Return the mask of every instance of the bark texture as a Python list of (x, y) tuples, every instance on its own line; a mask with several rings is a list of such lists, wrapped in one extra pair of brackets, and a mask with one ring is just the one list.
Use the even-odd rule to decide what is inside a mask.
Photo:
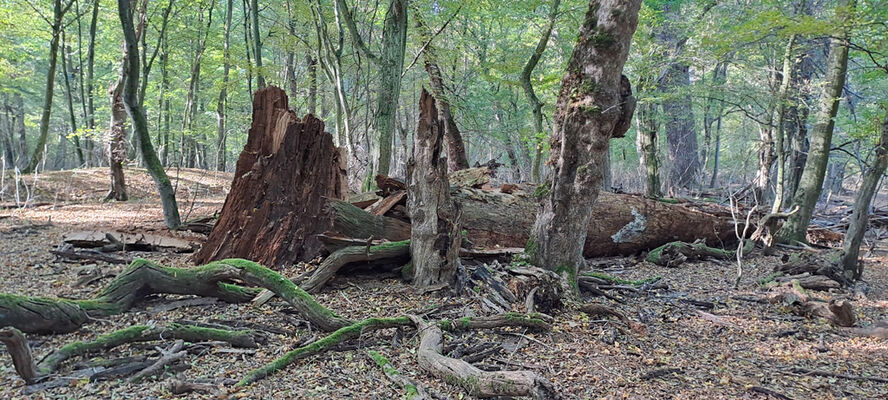
[(407, 207), (412, 226), (410, 248), (415, 270), (414, 281), (415, 285), (422, 288), (442, 284), (450, 284), (455, 280), (458, 263), (458, 252), (460, 245), (460, 208), (450, 197), (446, 158), (442, 157), (444, 136), (444, 123), (438, 116), (435, 100), (427, 91), (423, 90), (420, 96), (420, 116), (412, 154), (407, 167), (408, 182), (407, 193)]
[(542, 186), (540, 206), (526, 248), (532, 262), (541, 267), (565, 273), (575, 278), (578, 268), (584, 265), (583, 248), (594, 205), (598, 197), (610, 138), (622, 136), (630, 123), (635, 101), (625, 96), (629, 82), (621, 73), (628, 54), (631, 40), (636, 28), (641, 0), (619, 1), (601, 1), (591, 0), (564, 78), (555, 113), (553, 134), (550, 141), (552, 153), (549, 163), (553, 166), (553, 181)]
[(238, 159), (234, 179), (217, 223), (204, 246), (195, 256), (195, 262), (202, 263), (223, 258), (235, 257), (246, 258), (271, 266), (279, 266), (312, 259), (320, 255), (323, 246), (315, 235), (334, 229), (333, 213), (327, 206), (327, 199), (343, 199), (347, 196), (344, 157), (334, 145), (332, 136), (324, 131), (324, 123), (310, 114), (301, 120), (288, 107), (288, 98), (282, 89), (271, 86), (256, 92), (253, 104), (253, 119), (246, 146)]

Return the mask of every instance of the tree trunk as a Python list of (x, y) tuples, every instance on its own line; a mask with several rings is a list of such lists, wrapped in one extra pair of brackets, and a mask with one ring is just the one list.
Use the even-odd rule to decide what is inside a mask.
[(420, 115), (412, 155), (407, 167), (408, 183), (407, 207), (412, 226), (410, 249), (415, 271), (414, 284), (422, 289), (440, 284), (451, 285), (455, 281), (458, 264), (458, 251), (461, 243), (460, 226), (460, 207), (450, 199), (447, 161), (443, 156), (444, 124), (439, 117), (434, 98), (423, 89), (420, 96)]
[(542, 124), (543, 119), (542, 110), (542, 103), (538, 98), (535, 93), (530, 77), (544, 52), (557, 19), (558, 11), (560, 0), (553, 0), (550, 7), (547, 25), (543, 28), (543, 32), (532, 54), (523, 68), (519, 78), (521, 84), (528, 102), (531, 106), (534, 127), (533, 140), (535, 144), (535, 150), (533, 162), (531, 169), (531, 181), (536, 183), (540, 182), (540, 166), (542, 157), (543, 143), (545, 136)]
[(87, 97), (88, 128), (92, 130), (96, 128), (94, 100), (94, 75), (95, 53), (95, 46), (99, 8), (100, 0), (96, 0), (93, 5), (89, 31), (89, 39), (87, 57), (87, 73), (86, 77)]
[(655, 104), (647, 102), (639, 105), (636, 115), (637, 125), (637, 140), (636, 145), (641, 165), (644, 170), (645, 180), (645, 196), (649, 198), (656, 199), (662, 197), (658, 156), (657, 147), (657, 134), (659, 129), (655, 114), (657, 108)]
[(38, 167), (43, 158), (48, 138), (50, 119), (53, 101), (55, 78), (57, 64), (59, 43), (61, 32), (63, 28), (63, 17), (73, 2), (73, 0), (66, 4), (62, 4), (62, 0), (53, 0), (53, 19), (51, 25), (51, 37), (49, 49), (49, 56), (43, 107), (40, 123), (39, 134), (33, 154), (30, 161), (24, 169), (23, 172), (27, 173), (32, 172)]
[(837, 110), (844, 86), (847, 68), (849, 40), (849, 30), (848, 23), (851, 18), (851, 13), (857, 0), (842, 0), (837, 10), (837, 17), (841, 25), (836, 36), (831, 39), (830, 51), (826, 69), (826, 83), (822, 93), (814, 127), (808, 159), (799, 182), (799, 186), (793, 200), (793, 206), (799, 206), (799, 211), (789, 217), (777, 235), (780, 242), (805, 241), (807, 228), (821, 192), (828, 160)]
[(770, 197), (771, 177), (771, 173), (775, 158), (773, 135), (773, 113), (769, 112), (768, 117), (764, 123), (759, 124), (759, 139), (758, 170), (754, 182), (754, 195), (756, 204), (763, 206), (768, 203)]
[(628, 129), (635, 104), (627, 77), (620, 75), (627, 57), (632, 36), (636, 28), (641, 0), (616, 2), (591, 0), (563, 81), (556, 109), (553, 134), (550, 141), (552, 152), (550, 163), (553, 167), (553, 182), (544, 184), (538, 213), (525, 249), (533, 264), (565, 275), (575, 283), (578, 269), (584, 265), (583, 248), (594, 205), (599, 195), (603, 162), (610, 138), (623, 136)]
[(318, 91), (317, 82), (317, 59), (312, 58), (310, 54), (306, 54), (306, 62), (308, 66), (309, 80), (309, 91), (308, 114), (317, 115), (317, 89)]
[(76, 121), (76, 115), (74, 109), (74, 95), (72, 91), (70, 80), (73, 73), (69, 68), (74, 68), (71, 66), (70, 49), (66, 44), (64, 29), (61, 38), (61, 47), (64, 53), (62, 59), (62, 72), (64, 75), (64, 79), (69, 119), (71, 129), (69, 130), (73, 134), (75, 149), (80, 167), (85, 166), (85, 161), (82, 149), (80, 145), (79, 135), (78, 131), (79, 127)]
[(27, 165), (28, 157), (26, 135), (26, 129), (24, 121), (25, 113), (23, 97), (20, 92), (14, 92), (12, 96), (14, 108), (14, 121), (12, 125), (18, 136), (18, 152), (16, 165), (23, 169)]
[(389, 5), (384, 18), (381, 49), (379, 54), (372, 53), (362, 39), (352, 16), (344, 0), (335, 0), (356, 47), (378, 67), (379, 73), (376, 107), (374, 118), (374, 126), (378, 139), (379, 151), (376, 169), (379, 174), (387, 175), (390, 169), (392, 152), (393, 136), (396, 127), (395, 112), (397, 108), (399, 98), (405, 51), (407, 30), (407, 0), (390, 0)]
[(128, 197), (126, 189), (123, 167), (127, 157), (127, 150), (125, 124), (127, 115), (122, 93), (124, 89), (126, 77), (125, 66), (127, 61), (126, 46), (124, 49), (118, 79), (110, 89), (111, 116), (110, 121), (110, 135), (108, 149), (108, 157), (110, 172), (110, 189), (104, 200), (126, 201)]
[(219, 219), (203, 248), (195, 255), (194, 260), (199, 263), (230, 257), (248, 258), (269, 266), (290, 265), (300, 261), (308, 261), (320, 255), (323, 247), (315, 235), (331, 230), (334, 224), (333, 211), (326, 207), (326, 199), (343, 199), (347, 194), (344, 172), (344, 157), (333, 144), (332, 136), (324, 132), (324, 123), (310, 115), (301, 120), (288, 109), (288, 98), (282, 89), (272, 86), (256, 91), (253, 106), (253, 121), (245, 147), (238, 160), (233, 182)]
[(435, 46), (432, 44), (433, 34), (423, 18), (420, 10), (416, 2), (412, 3), (414, 19), (422, 41), (425, 45), (423, 52), (424, 66), (428, 74), (431, 88), (438, 110), (438, 118), (444, 122), (444, 133), (446, 141), (447, 159), (449, 171), (455, 171), (469, 168), (462, 136), (454, 120), (444, 87), (441, 71), (437, 63), (437, 54)]
[(250, 0), (250, 9), (252, 32), (253, 36), (255, 65), (258, 87), (260, 89), (264, 88), (266, 85), (262, 69), (262, 43), (260, 35), (259, 22), (258, 14), (259, 14), (258, 0)]
[(775, 197), (771, 212), (775, 213), (782, 210), (784, 201), (786, 177), (786, 149), (785, 145), (786, 131), (786, 113), (789, 87), (792, 80), (793, 66), (793, 59), (792, 55), (796, 39), (796, 35), (791, 35), (787, 44), (783, 60), (782, 74), (782, 79), (778, 99), (779, 102), (778, 109), (776, 147), (777, 159), (777, 171), (776, 180)]
[(229, 48), (233, 6), (233, 0), (228, 0), (227, 2), (223, 44), (223, 70), (222, 87), (219, 94), (217, 105), (217, 136), (216, 169), (220, 171), (225, 171), (226, 165), (226, 118), (227, 92), (229, 80), (230, 60), (230, 52)]
[(161, 163), (157, 156), (151, 141), (145, 111), (138, 99), (139, 77), (139, 61), (138, 44), (130, 15), (130, 7), (129, 0), (118, 0), (118, 12), (123, 30), (126, 47), (126, 61), (124, 71), (126, 77), (123, 96), (126, 109), (132, 121), (134, 133), (149, 173), (152, 177), (156, 185), (161, 199), (165, 223), (168, 228), (173, 229), (178, 228), (181, 224), (174, 191)]
[(666, 20), (654, 36), (665, 47), (672, 50), (663, 56), (670, 59), (658, 83), (665, 98), (661, 102), (665, 121), (664, 125), (668, 148), (668, 156), (670, 163), (668, 186), (670, 192), (682, 188), (688, 188), (695, 183), (699, 176), (701, 167), (698, 155), (697, 137), (691, 97), (687, 90), (690, 85), (690, 73), (688, 63), (679, 59), (687, 38), (679, 36), (677, 32), (681, 12), (679, 3), (669, 3), (664, 6), (664, 13)]
[(876, 154), (875, 163), (864, 174), (863, 181), (855, 199), (849, 226), (844, 238), (841, 262), (846, 278), (856, 280), (862, 278), (863, 266), (858, 260), (860, 246), (867, 229), (870, 206), (877, 187), (888, 165), (888, 113), (883, 120), (881, 128), (881, 135), (875, 150)]

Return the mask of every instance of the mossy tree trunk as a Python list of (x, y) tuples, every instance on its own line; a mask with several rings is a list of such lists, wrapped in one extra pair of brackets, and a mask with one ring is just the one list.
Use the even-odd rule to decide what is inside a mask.
[(583, 250), (593, 206), (598, 198), (602, 176), (603, 161), (611, 138), (622, 136), (628, 127), (635, 104), (628, 81), (621, 73), (628, 55), (631, 40), (636, 28), (641, 0), (634, 0), (616, 3), (591, 0), (578, 40), (567, 67), (556, 109), (553, 134), (550, 141), (552, 152), (550, 163), (553, 167), (553, 182), (544, 184), (547, 192), (541, 198), (539, 210), (526, 247), (532, 263), (541, 267), (565, 273), (575, 281), (577, 270), (585, 264)]

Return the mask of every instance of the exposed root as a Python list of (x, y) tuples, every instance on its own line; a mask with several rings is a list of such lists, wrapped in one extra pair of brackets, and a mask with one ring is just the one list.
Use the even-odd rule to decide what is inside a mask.
[(462, 360), (447, 357), (441, 354), (443, 347), (443, 332), (437, 325), (430, 324), (415, 316), (409, 316), (421, 334), (421, 341), (417, 354), (420, 367), (435, 376), (463, 388), (471, 395), (479, 397), (514, 396), (530, 396), (536, 399), (560, 399), (561, 397), (555, 390), (553, 385), (544, 378), (531, 371), (483, 371)]
[(423, 386), (406, 376), (402, 374), (391, 364), (389, 360), (384, 357), (376, 351), (370, 351), (369, 355), (382, 370), (388, 379), (399, 386), (405, 391), (404, 398), (408, 400), (425, 400), (430, 399)]
[(709, 247), (701, 242), (690, 243), (684, 242), (671, 242), (650, 251), (647, 258), (647, 261), (663, 266), (670, 267), (676, 267), (689, 260), (699, 260), (709, 258), (730, 260), (734, 258), (736, 254), (734, 251), (720, 249)]
[(47, 355), (38, 363), (33, 359), (27, 341), (21, 332), (14, 328), (6, 328), (0, 331), (0, 340), (7, 345), (8, 350), (12, 356), (16, 370), (25, 381), (31, 383), (38, 381), (42, 377), (55, 373), (63, 362), (71, 358), (104, 351), (126, 344), (161, 340), (176, 339), (192, 342), (207, 341), (223, 341), (237, 347), (257, 348), (253, 336), (253, 330), (239, 330), (233, 331), (178, 324), (171, 324), (168, 328), (161, 327), (151, 328), (145, 325), (137, 325), (112, 332), (98, 337), (94, 341), (84, 342), (78, 341), (64, 346)]

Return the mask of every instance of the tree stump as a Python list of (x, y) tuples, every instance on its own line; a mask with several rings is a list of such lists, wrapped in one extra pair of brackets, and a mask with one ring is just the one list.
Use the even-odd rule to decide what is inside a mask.
[(450, 198), (446, 158), (442, 157), (443, 149), (443, 122), (439, 120), (434, 98), (427, 91), (423, 90), (420, 97), (420, 116), (412, 155), (407, 166), (408, 183), (407, 188), (407, 203), (412, 225), (410, 250), (415, 270), (414, 283), (419, 287), (427, 287), (442, 284), (449, 284), (455, 279), (460, 245), (460, 207)]
[(253, 104), (253, 119), (247, 142), (237, 162), (234, 179), (219, 218), (206, 243), (194, 257), (194, 262), (200, 264), (215, 260), (234, 257), (250, 259), (267, 266), (278, 266), (309, 260), (321, 255), (323, 244), (316, 238), (317, 234), (331, 230), (334, 224), (334, 212), (326, 206), (329, 199), (344, 200), (347, 196), (345, 157), (333, 143), (333, 137), (324, 131), (324, 123), (310, 114), (301, 119), (288, 108), (288, 98), (282, 89), (272, 86), (256, 91)]

